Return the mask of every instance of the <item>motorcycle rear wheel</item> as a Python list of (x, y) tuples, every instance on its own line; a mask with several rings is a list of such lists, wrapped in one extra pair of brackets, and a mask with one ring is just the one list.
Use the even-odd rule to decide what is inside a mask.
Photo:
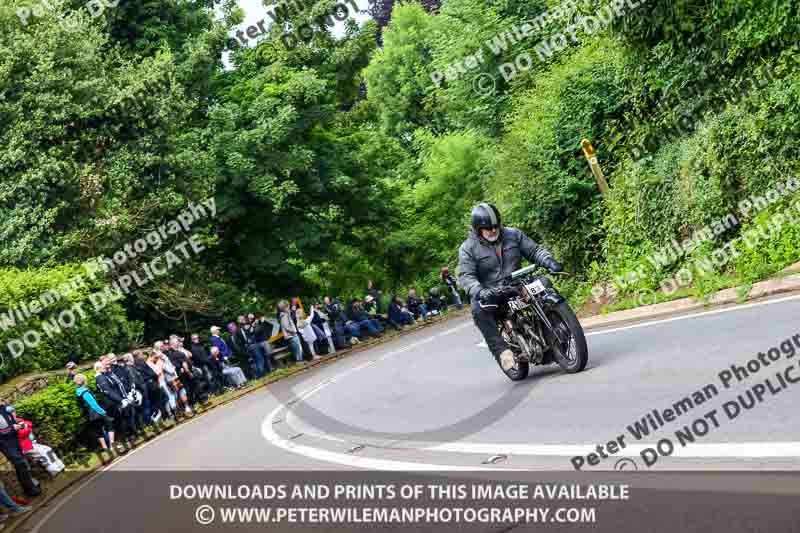
[(566, 302), (562, 302), (549, 310), (547, 314), (554, 328), (558, 329), (567, 341), (561, 344), (552, 338), (553, 344), (552, 355), (559, 366), (567, 373), (575, 373), (583, 371), (588, 361), (588, 350), (583, 329), (575, 314)]

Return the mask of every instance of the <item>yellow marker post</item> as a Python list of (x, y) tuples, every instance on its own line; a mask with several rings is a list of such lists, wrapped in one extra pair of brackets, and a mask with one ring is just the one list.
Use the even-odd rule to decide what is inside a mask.
[(600, 166), (593, 146), (588, 139), (582, 139), (581, 144), (582, 148), (591, 170), (595, 177), (600, 191), (605, 196), (609, 191), (608, 184)]

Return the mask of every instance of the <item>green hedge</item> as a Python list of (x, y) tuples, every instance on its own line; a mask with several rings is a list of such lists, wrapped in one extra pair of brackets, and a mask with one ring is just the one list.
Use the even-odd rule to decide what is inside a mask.
[[(109, 285), (100, 275), (92, 279), (85, 264), (68, 264), (53, 268), (21, 269), (0, 269), (0, 349), (3, 359), (0, 369), (0, 383), (13, 376), (32, 371), (60, 369), (72, 358), (77, 361), (96, 357), (101, 354), (128, 348), (132, 340), (142, 335), (143, 326), (140, 322), (129, 321), (121, 301), (107, 302), (93, 295), (101, 294)], [(13, 350), (20, 348), (19, 340), (30, 331), (38, 332), (42, 340), (38, 343), (33, 342), (24, 347), (24, 351), (16, 356)], [(24, 308), (43, 301), (48, 304), (29, 316)], [(43, 328), (53, 322), (57, 327), (46, 333)], [(34, 336), (29, 334), (29, 339), (34, 340)], [(76, 318), (71, 324), (71, 316)]]
[[(81, 434), (85, 431), (88, 421), (75, 394), (76, 385), (63, 382), (51, 385), (16, 403), (15, 407), (19, 416), (34, 423), (34, 433), (38, 440), (54, 448), (61, 454), (66, 454), (73, 451), (77, 448)], [(93, 373), (86, 373), (88, 384), (94, 393), (95, 378)]]

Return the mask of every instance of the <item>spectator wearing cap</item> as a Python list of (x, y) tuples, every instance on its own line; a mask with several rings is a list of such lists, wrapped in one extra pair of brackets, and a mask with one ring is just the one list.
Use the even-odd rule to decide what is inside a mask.
[(67, 362), (66, 368), (68, 372), (65, 381), (67, 383), (73, 383), (75, 374), (77, 373), (77, 365), (73, 361)]
[(211, 346), (217, 347), (219, 351), (219, 356), (222, 361), (226, 361), (233, 355), (230, 348), (224, 340), (220, 336), (220, 328), (216, 326), (212, 326), (210, 329), (210, 333), (211, 335), (209, 341)]

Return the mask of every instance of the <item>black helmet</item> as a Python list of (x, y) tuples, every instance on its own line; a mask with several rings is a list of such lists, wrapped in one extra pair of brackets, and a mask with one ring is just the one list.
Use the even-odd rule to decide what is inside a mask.
[(481, 203), (474, 207), (471, 214), (471, 227), (480, 235), (480, 229), (484, 228), (501, 227), (501, 217), (499, 211), (493, 204), (485, 203)]

